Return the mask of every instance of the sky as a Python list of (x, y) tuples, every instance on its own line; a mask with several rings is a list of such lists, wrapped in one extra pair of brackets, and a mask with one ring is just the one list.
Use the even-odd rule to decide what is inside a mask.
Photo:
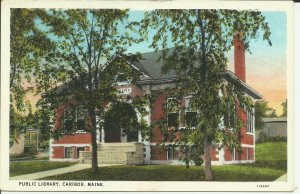
[[(287, 36), (287, 20), (285, 12), (271, 11), (273, 12), (261, 12), (265, 16), (270, 28), (272, 45), (271, 48), (266, 41), (263, 41), (261, 37), (257, 39), (252, 40), (250, 44), (250, 49), (252, 54), (246, 52), (246, 81), (250, 86), (263, 95), (263, 99), (269, 102), (269, 106), (275, 109), (279, 116), (282, 112), (281, 104), (287, 97), (287, 65), (286, 58)], [(136, 45), (132, 45), (127, 51), (132, 53), (139, 52), (141, 53), (154, 51), (149, 46), (152, 41), (152, 37), (155, 31), (150, 29), (148, 40)], [(129, 20), (140, 21), (143, 17), (143, 11), (138, 11), (130, 11)], [(234, 72), (233, 57), (233, 49), (227, 53), (228, 63), (228, 69)], [(36, 101), (36, 98), (30, 93), (28, 97), (32, 101)], [(121, 32), (122, 28), (120, 28)]]
[[(258, 92), (263, 95), (263, 99), (267, 101), (270, 107), (275, 109), (278, 115), (282, 114), (282, 110), (281, 103), (287, 99), (287, 65), (286, 58), (287, 36), (287, 18), (285, 12), (273, 11), (263, 12), (262, 13), (270, 26), (272, 46), (267, 43), (267, 41), (263, 41), (261, 37), (257, 39), (252, 40), (250, 44), (250, 49), (252, 54), (246, 52), (246, 82)], [(150, 35), (149, 40), (140, 44), (131, 47), (130, 52), (150, 52), (154, 50), (148, 47), (152, 41), (152, 37), (154, 30), (149, 33)], [(133, 19), (139, 20), (143, 18), (143, 11), (130, 11), (130, 19), (135, 20)], [(226, 55), (229, 61), (228, 65), (228, 69), (234, 72), (233, 53), (233, 49)]]

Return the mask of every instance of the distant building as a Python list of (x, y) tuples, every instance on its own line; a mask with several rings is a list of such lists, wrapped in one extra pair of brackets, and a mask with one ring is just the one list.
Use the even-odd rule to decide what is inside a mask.
[(262, 129), (258, 131), (257, 132), (256, 140), (257, 139), (259, 138), (259, 135), (262, 131), (268, 137), (287, 137), (287, 119), (286, 117), (282, 117), (280, 118), (263, 118), (263, 122), (264, 124)]
[(24, 154), (28, 154), (37, 152), (39, 147), (40, 137), (40, 131), (36, 129), (29, 128), (27, 129), (22, 131), (15, 136), (17, 136), (16, 139), (17, 141), (13, 143), (9, 150), (10, 156), (15, 156)]

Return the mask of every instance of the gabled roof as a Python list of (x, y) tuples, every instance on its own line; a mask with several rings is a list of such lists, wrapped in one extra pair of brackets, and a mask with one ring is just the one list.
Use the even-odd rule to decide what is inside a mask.
[(158, 58), (162, 55), (162, 51), (153, 51), (155, 52), (143, 53), (142, 55), (142, 59), (138, 62), (133, 64), (135, 65), (135, 66), (152, 79), (163, 79), (172, 78), (176, 77), (176, 73), (171, 71), (166, 74), (161, 73), (161, 69), (163, 65), (163, 61)]
[[(169, 72), (165, 74), (164, 75), (161, 71), (162, 66), (163, 68), (163, 61), (159, 59), (162, 53), (162, 51), (153, 51), (155, 52), (143, 53), (142, 55), (142, 59), (138, 62), (133, 65), (140, 70), (148, 76), (150, 77), (137, 82), (137, 83), (142, 85), (147, 84), (156, 84), (169, 83), (174, 81), (179, 78), (178, 77), (174, 71)], [(238, 78), (232, 71), (228, 70), (226, 73), (226, 78), (231, 80), (233, 81), (237, 81), (238, 83), (246, 93), (256, 99), (262, 99), (262, 95), (260, 94), (249, 85), (245, 82)]]

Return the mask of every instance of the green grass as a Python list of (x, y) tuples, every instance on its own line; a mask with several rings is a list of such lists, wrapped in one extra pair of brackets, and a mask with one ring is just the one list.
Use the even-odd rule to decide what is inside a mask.
[(287, 146), (286, 142), (267, 142), (265, 143), (261, 143), (256, 145), (256, 162), (253, 164), (245, 164), (245, 166), (261, 167), (270, 168), (274, 169), (287, 170)]
[[(43, 180), (108, 180), (135, 181), (203, 181), (205, 180), (203, 167), (198, 167), (192, 166), (189, 170), (185, 166), (155, 165), (147, 165), (145, 166), (117, 166), (101, 167), (98, 174), (93, 174), (90, 169), (83, 170), (71, 173), (55, 176), (43, 178)], [(214, 181), (272, 181), (285, 173), (285, 170), (279, 170), (264, 168), (243, 166), (235, 165), (229, 165), (225, 166), (214, 166), (213, 170), (215, 178)]]
[(11, 177), (16, 176), (27, 174), (44, 171), (54, 169), (70, 166), (76, 164), (73, 162), (58, 162), (42, 161), (34, 160), (32, 161), (26, 161), (10, 162), (10, 169), (9, 169)]
[[(43, 178), (43, 180), (106, 180), (141, 181), (205, 181), (204, 172), (204, 167), (197, 167), (193, 166), (188, 169), (184, 166), (156, 165), (146, 165), (144, 166), (117, 166), (101, 167), (98, 174), (93, 174), (90, 169), (83, 170), (71, 173), (55, 176)], [(286, 143), (281, 142), (267, 143), (257, 144), (256, 149), (256, 158), (257, 162), (253, 164), (228, 165), (222, 166), (213, 166), (214, 180), (217, 181), (273, 181), (285, 173), (286, 173)]]

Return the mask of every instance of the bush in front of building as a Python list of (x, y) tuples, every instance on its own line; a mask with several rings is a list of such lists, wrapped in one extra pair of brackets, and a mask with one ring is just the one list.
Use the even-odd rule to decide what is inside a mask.
[(264, 132), (262, 130), (259, 134), (259, 136), (256, 142), (256, 143), (269, 142), (287, 142), (287, 137), (281, 136), (269, 136)]

